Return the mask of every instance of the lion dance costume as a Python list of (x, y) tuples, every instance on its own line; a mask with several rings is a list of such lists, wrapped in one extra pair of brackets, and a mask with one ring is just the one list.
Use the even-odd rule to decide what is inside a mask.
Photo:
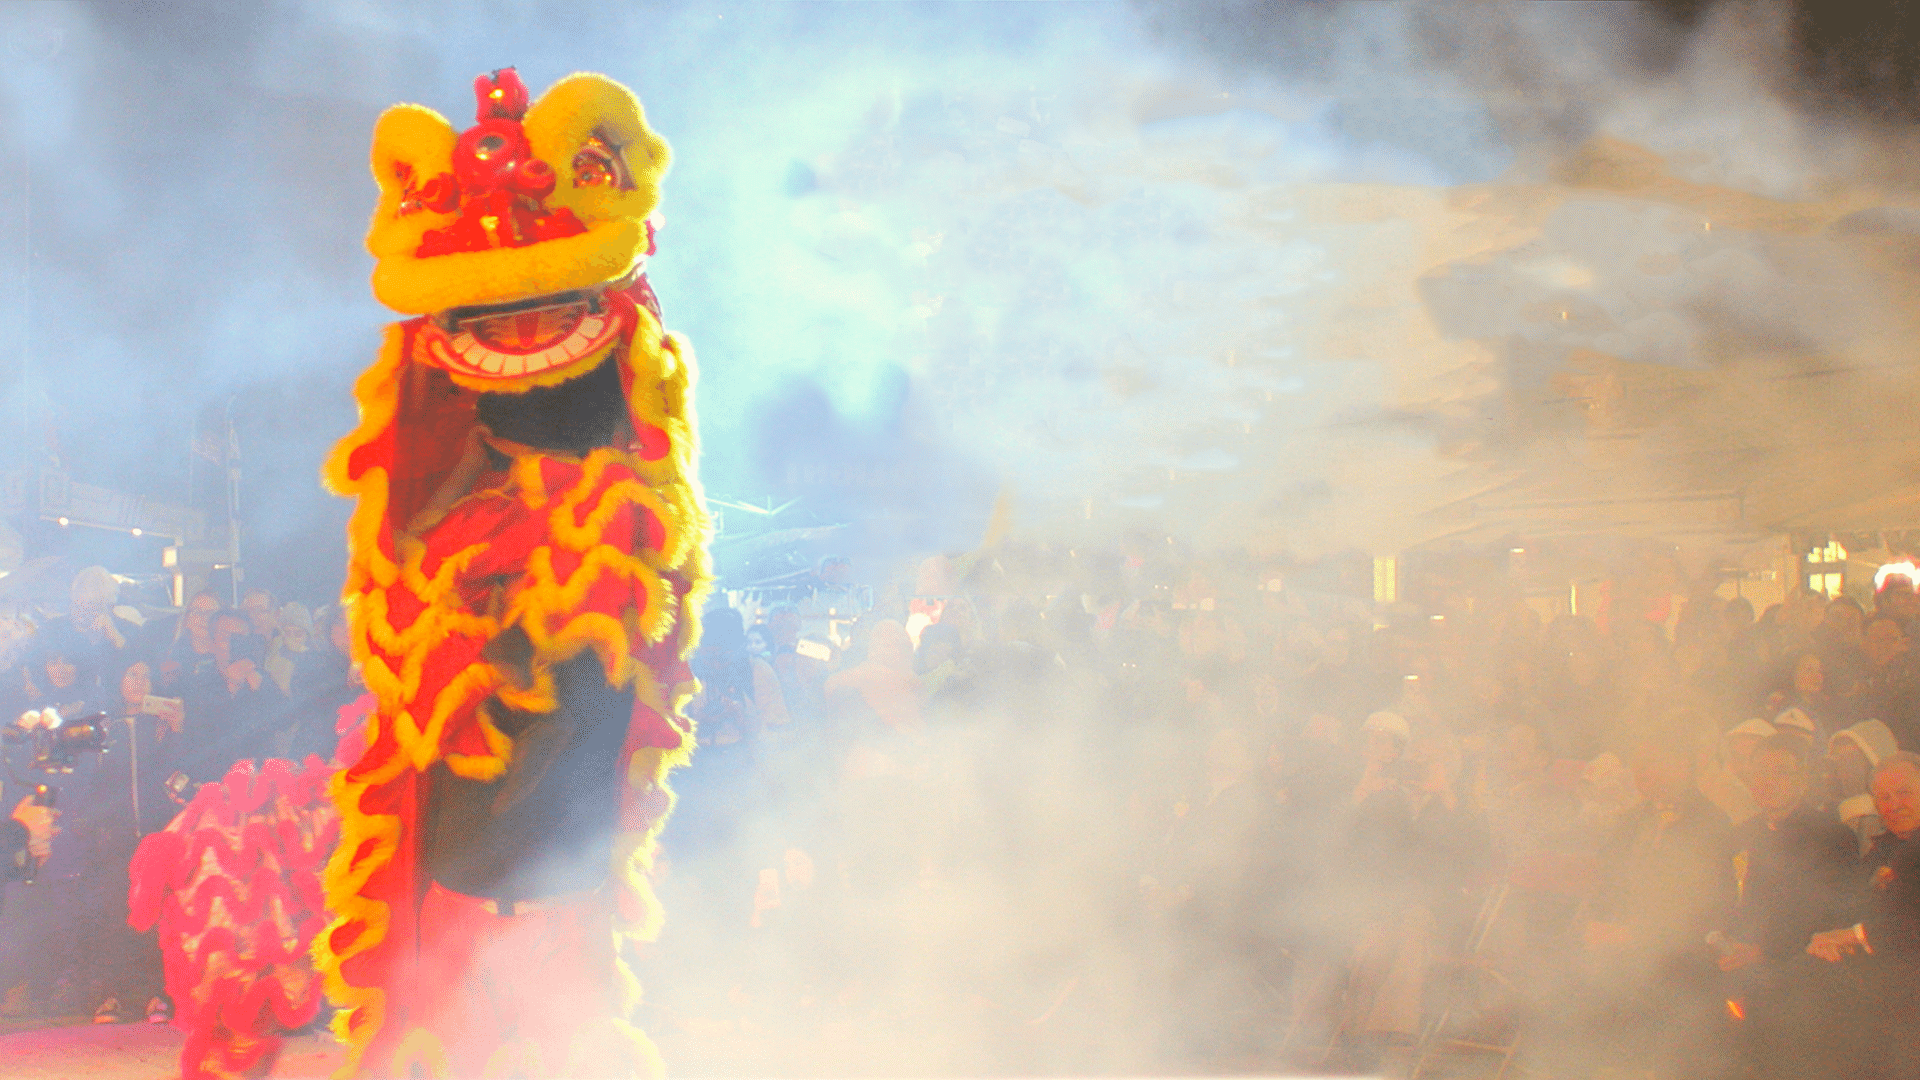
[(326, 464), (328, 487), (353, 498), (347, 587), (354, 654), (377, 701), (360, 758), (331, 781), (341, 837), (323, 877), (331, 923), (312, 947), (348, 1057), (343, 1076), (657, 1076), (658, 1054), (629, 1020), (640, 991), (626, 964), (627, 947), (655, 932), (660, 916), (647, 884), (655, 835), (672, 803), (665, 777), (693, 746), (682, 708), (695, 689), (687, 662), (708, 580), (709, 528), (695, 479), (691, 349), (666, 331), (644, 271), (667, 150), (626, 88), (594, 74), (565, 77), (534, 103), (511, 68), (477, 79), (478, 121), (463, 133), (423, 106), (396, 105), (378, 119), (371, 158), (381, 195), (368, 238), (377, 299), (412, 318), (388, 327), (380, 357), (355, 385), (361, 421)]
[(156, 927), (165, 960), (166, 988), (175, 1005), (173, 1023), (187, 1034), (180, 1056), (182, 1080), (268, 1075), (279, 1053), (284, 1034), (314, 1020), (322, 997), (309, 958), (310, 943), (325, 924), (320, 871), (334, 847), (337, 830), (334, 809), (323, 793), (334, 768), (314, 756), (299, 764), (269, 759), (257, 772), (250, 761), (237, 763), (220, 782), (205, 784), (167, 828), (143, 838), (130, 867), (129, 923), (139, 930)]

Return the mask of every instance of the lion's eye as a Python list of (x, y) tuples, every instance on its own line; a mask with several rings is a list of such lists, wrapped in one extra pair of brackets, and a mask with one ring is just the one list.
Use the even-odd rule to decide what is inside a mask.
[(403, 187), (403, 194), (397, 208), (397, 216), (406, 216), (424, 209), (416, 183), (413, 179), (414, 174), (411, 166), (403, 162), (396, 162), (393, 169), (395, 178)]
[(590, 137), (573, 158), (572, 165), (574, 187), (604, 186), (622, 190), (631, 190), (634, 186), (618, 149), (597, 133)]

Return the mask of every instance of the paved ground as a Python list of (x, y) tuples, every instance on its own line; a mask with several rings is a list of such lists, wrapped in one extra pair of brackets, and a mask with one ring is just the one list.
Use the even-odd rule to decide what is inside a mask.
[[(132, 1023), (113, 1025), (81, 1024), (40, 1028), (0, 1036), (0, 1080), (72, 1080), (79, 1077), (102, 1080), (177, 1080), (177, 1056), (184, 1037), (169, 1026)], [(671, 1038), (662, 1044), (669, 1063), (680, 1062), (680, 1075), (829, 1077), (833, 1076), (938, 1075), (938, 1071), (911, 1070), (903, 1073), (863, 1068), (858, 1038), (832, 1049), (819, 1045), (788, 1047), (787, 1066), (775, 1072), (765, 1068), (766, 1054), (761, 1055), (761, 1066), (742, 1072), (738, 1062), (725, 1061), (723, 1055), (697, 1053), (692, 1046), (676, 1046)], [(341, 1049), (325, 1036), (311, 1035), (290, 1040), (271, 1076), (285, 1080), (325, 1080), (342, 1061)], [(1255, 1076), (1243, 1074), (1233, 1080), (1257, 1080)], [(723, 1043), (738, 1044), (737, 1032)]]
[[(169, 1026), (140, 1023), (54, 1027), (0, 1036), (0, 1078), (7, 1080), (72, 1080), (79, 1077), (102, 1080), (172, 1080), (178, 1076), (177, 1056), (184, 1037)], [(328, 1077), (340, 1062), (340, 1050), (332, 1041), (317, 1035), (290, 1040), (272, 1076), (316, 1080)]]

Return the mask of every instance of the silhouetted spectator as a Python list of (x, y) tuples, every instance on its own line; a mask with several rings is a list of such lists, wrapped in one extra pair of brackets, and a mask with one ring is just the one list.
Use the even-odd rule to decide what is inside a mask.
[(1837, 975), (1853, 977), (1833, 985), (1827, 997), (1839, 1006), (1830, 1013), (1823, 1045), (1844, 1069), (1829, 1074), (1893, 1078), (1920, 1075), (1920, 1043), (1912, 1035), (1920, 1026), (1920, 757), (1902, 750), (1881, 761), (1871, 783), (1877, 813), (1888, 831), (1877, 838), (1863, 862), (1864, 879), (1851, 910), (1853, 923), (1813, 934), (1806, 947), (1810, 955), (1840, 965)]
[(1807, 1021), (1816, 1014), (1821, 982), (1810, 969), (1805, 947), (1811, 935), (1833, 925), (1852, 884), (1859, 854), (1855, 835), (1833, 816), (1810, 805), (1808, 768), (1794, 739), (1775, 735), (1756, 750), (1749, 773), (1750, 787), (1761, 812), (1733, 832), (1735, 900), (1722, 931), (1711, 936), (1721, 970), (1733, 974), (1727, 994), (1743, 1005), (1746, 1021), (1739, 1037), (1747, 1067), (1771, 1076), (1805, 1076), (1814, 1066), (1808, 1055), (1819, 1056), (1821, 1043)]
[(1920, 656), (1915, 655), (1902, 622), (1890, 614), (1877, 614), (1866, 623), (1863, 632), (1863, 654), (1867, 665), (1858, 711), (1864, 718), (1883, 721), (1901, 745), (1920, 745)]

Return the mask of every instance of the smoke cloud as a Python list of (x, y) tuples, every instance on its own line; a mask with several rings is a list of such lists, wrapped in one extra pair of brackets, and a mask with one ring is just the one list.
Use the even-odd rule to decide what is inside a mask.
[[(249, 534), (263, 567), (333, 539), (344, 511), (307, 482), (328, 438), (348, 424), (345, 390), (384, 317), (366, 291), (364, 145), (373, 115), (392, 100), (422, 101), (458, 116), (469, 71), (515, 62), (537, 86), (571, 69), (602, 68), (634, 84), (678, 149), (657, 284), (705, 357), (706, 477), (721, 495), (808, 499), (822, 521), (881, 506), (904, 517), (880, 546), (959, 547), (977, 535), (995, 492), (1009, 492), (1036, 531), (1178, 525), (1226, 541), (1262, 536), (1297, 550), (1403, 549), (1437, 532), (1417, 516), (1511, 477), (1541, 436), (1528, 400), (1593, 352), (1659, 368), (1710, 368), (1754, 341), (1799, 355), (1885, 354), (1904, 343), (1880, 269), (1897, 261), (1905, 221), (1882, 210), (1899, 188), (1872, 130), (1809, 107), (1791, 63), (1786, 9), (1732, 4), (1675, 19), (1623, 5), (1378, 5), (910, 6), (875, 18), (824, 6), (439, 7), (284, 3), (240, 7), (13, 4), (6, 14), (7, 288), (11, 413), (31, 432), (16, 450), (54, 439), (75, 473), (184, 499), (191, 427), (202, 413), (241, 401)], [(1787, 395), (1788, 430), (1820, 399)], [(289, 588), (326, 592), (320, 572), (300, 571)]]
[[(371, 300), (361, 238), (374, 196), (364, 157), (375, 115), (393, 101), (423, 102), (463, 123), (474, 73), (513, 64), (536, 91), (572, 70), (600, 70), (633, 86), (676, 153), (652, 275), (669, 319), (699, 350), (704, 482), (712, 495), (777, 504), (797, 497), (805, 523), (856, 522), (846, 545), (875, 563), (974, 547), (1003, 496), (1016, 537), (1060, 546), (1140, 535), (1309, 556), (1500, 538), (1544, 503), (1576, 496), (1729, 500), (1757, 531), (1831, 504), (1836, 473), (1870, 486), (1912, 479), (1913, 270), (1920, 219), (1898, 121), (1855, 111), (1845, 65), (1808, 66), (1790, 8), (1764, 4), (398, 4), (280, 1), (249, 4), (8, 4), (0, 19), (0, 403), (16, 465), (53, 448), (76, 478), (173, 502), (209, 496), (188, 488), (194, 426), (233, 407), (245, 466), (243, 517), (251, 576), (285, 594), (323, 601), (338, 587), (346, 506), (318, 492), (318, 462), (353, 419), (349, 390), (390, 316)], [(1077, 918), (1084, 891), (1131, 866), (1122, 838), (1076, 846), (1076, 816), (1116, 802), (1095, 749), (1111, 703), (1081, 686), (1048, 684), (1048, 729), (1031, 731), (1037, 710), (990, 698), (961, 746), (926, 752), (968, 872), (874, 923), (902, 962), (874, 973), (910, 986), (954, 982), (965, 965), (1101, 967), (1112, 921)], [(952, 1044), (925, 1048), (926, 1069), (992, 1066), (959, 1019)], [(728, 841), (769, 853), (806, 845), (771, 813)], [(1195, 741), (1177, 728), (1127, 748), (1135, 763)], [(1155, 1059), (1114, 1032), (1117, 1068)], [(730, 904), (681, 883), (680, 910)]]

